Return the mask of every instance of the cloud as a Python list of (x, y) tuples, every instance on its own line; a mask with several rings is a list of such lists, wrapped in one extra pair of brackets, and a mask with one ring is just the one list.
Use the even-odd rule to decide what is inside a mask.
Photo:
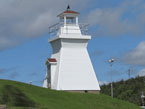
[(17, 68), (0, 68), (0, 74), (2, 74), (10, 72), (16, 69)]
[(6, 69), (1, 68), (0, 70), (0, 74), (4, 74), (5, 71), (6, 73)]
[(39, 83), (43, 84), (44, 81), (42, 80), (36, 80), (32, 81), (35, 83)]
[[(60, 1), (54, 0), (42, 0), (44, 1), (36, 0), (22, 0), (24, 1), (18, 0), (12, 0), (8, 1), (4, 0), (1, 0), (0, 3), (0, 45), (0, 49), (3, 49), (16, 46), (23, 43), (30, 38), (34, 38), (48, 33), (48, 26), (50, 26), (53, 24), (58, 22), (58, 20), (56, 16), (61, 12), (65, 10), (68, 3), (72, 6), (70, 7), (74, 7), (74, 10), (76, 9), (75, 7), (78, 7), (79, 10), (82, 9), (86, 8), (90, 0), (84, 0), (86, 1), (80, 0), (79, 0), (75, 2), (71, 0), (70, 1), (64, 0), (58, 0)], [(80, 4), (81, 2), (81, 6)]]
[(28, 74), (31, 76), (35, 76), (39, 74), (40, 73), (35, 72)]
[(129, 51), (123, 55), (120, 59), (120, 61), (121, 61), (127, 64), (136, 65), (144, 66), (145, 64), (145, 41), (142, 42), (135, 48), (130, 51)]
[(105, 84), (105, 85), (110, 84), (105, 80), (103, 81), (99, 81), (99, 85), (101, 86)]
[(93, 56), (101, 56), (105, 53), (103, 51), (99, 50), (95, 50), (90, 54)]
[[(66, 9), (67, 4), (70, 4), (71, 9), (76, 10), (84, 12), (90, 10), (90, 7), (95, 5), (93, 0), (78, 0), (74, 2), (75, 1), (69, 0), (59, 0), (59, 4), (57, 0), (42, 0), (44, 1), (36, 0), (26, 0), (22, 1), (18, 0), (10, 0), (12, 1), (1, 0), (0, 3), (0, 8), (1, 6), (0, 13), (1, 14), (0, 21), (0, 50), (7, 48), (13, 47), (23, 43), (28, 40), (34, 38), (35, 38), (48, 33), (48, 27), (58, 22), (57, 16), (58, 14)], [(89, 22), (93, 27), (93, 28), (97, 28), (94, 34), (98, 36), (105, 36), (103, 35), (112, 36), (118, 36), (124, 34), (141, 35), (144, 33), (145, 25), (144, 27), (145, 21), (145, 2), (142, 0), (124, 0), (120, 5), (115, 7), (109, 8), (100, 8), (94, 9), (92, 8), (91, 12), (87, 15), (86, 15), (82, 13), (82, 18), (86, 18), (85, 20)]]
[(138, 75), (141, 76), (145, 76), (145, 69), (142, 69), (139, 73)]
[(2, 74), (9, 73), (8, 77), (11, 79), (12, 79), (19, 75), (19, 74), (20, 73), (16, 72), (16, 68), (14, 67), (12, 68), (0, 68), (0, 74)]
[(96, 35), (99, 36), (120, 36), (125, 34), (127, 35), (129, 34), (133, 36), (137, 36), (142, 35), (144, 34), (145, 24), (145, 4), (144, 0), (124, 0), (121, 4), (115, 7), (109, 8), (98, 8), (94, 10), (91, 11), (86, 19), (86, 21), (92, 25), (90, 26), (97, 27), (97, 28), (95, 31)]
[(15, 71), (11, 73), (8, 77), (11, 79), (15, 78), (15, 77), (19, 76), (19, 73)]
[[(120, 69), (119, 71), (117, 70), (112, 70), (112, 76), (118, 76), (125, 73), (126, 72), (120, 72)], [(108, 73), (111, 74), (111, 71)]]

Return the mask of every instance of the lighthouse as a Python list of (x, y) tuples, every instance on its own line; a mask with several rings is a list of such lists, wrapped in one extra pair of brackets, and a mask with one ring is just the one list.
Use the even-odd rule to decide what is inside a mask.
[(52, 49), (52, 53), (50, 58), (48, 58), (46, 62), (47, 70), (44, 82), (43, 83), (43, 87), (48, 88), (50, 88), (56, 90), (60, 90), (72, 92), (82, 92), (95, 93), (99, 93), (100, 89), (100, 87), (90, 58), (87, 49), (88, 42), (91, 38), (91, 36), (87, 34), (86, 24), (79, 24), (78, 18), (79, 14), (80, 13), (70, 10), (70, 9), (69, 5), (66, 10), (58, 15), (57, 17), (59, 18), (59, 23), (53, 25), (53, 26), (49, 27), (49, 31), (50, 37), (48, 41), (51, 45)]

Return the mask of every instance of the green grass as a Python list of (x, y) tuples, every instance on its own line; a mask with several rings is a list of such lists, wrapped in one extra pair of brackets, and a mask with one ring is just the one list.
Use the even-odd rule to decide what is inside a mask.
[(97, 94), (81, 93), (73, 93), (61, 91), (57, 91), (39, 87), (31, 85), (13, 81), (5, 80), (0, 80), (0, 97), (1, 95), (0, 102), (1, 104), (5, 102), (11, 109), (32, 109), (32, 107), (36, 107), (38, 109), (43, 109), (41, 108), (48, 109), (140, 109), (138, 106), (128, 102), (116, 99), (117, 98), (112, 98), (109, 96), (101, 94)]

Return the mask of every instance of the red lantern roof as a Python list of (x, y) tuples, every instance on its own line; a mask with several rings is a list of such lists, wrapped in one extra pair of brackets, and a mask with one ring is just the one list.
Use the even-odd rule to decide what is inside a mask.
[(67, 10), (63, 12), (56, 17), (70, 16), (74, 16), (74, 17), (79, 15), (80, 13), (70, 10)]
[(68, 10), (67, 10), (62, 13), (68, 13), (75, 14), (79, 14), (79, 13), (74, 11)]
[(70, 17), (75, 17), (79, 15), (80, 13), (70, 10), (70, 6), (68, 4), (67, 10), (66, 10), (57, 16), (57, 17), (70, 16), (68, 17), (72, 16)]

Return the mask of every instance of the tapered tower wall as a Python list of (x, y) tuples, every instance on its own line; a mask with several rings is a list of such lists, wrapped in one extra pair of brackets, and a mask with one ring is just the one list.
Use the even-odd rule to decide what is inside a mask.
[(53, 78), (54, 78), (54, 81), (52, 83), (52, 89), (63, 90), (100, 90), (96, 76), (87, 50), (88, 39), (85, 39), (85, 35), (83, 40), (83, 38), (78, 39), (72, 38), (70, 40), (69, 36), (66, 38), (60, 38), (51, 42), (51, 45), (53, 49), (52, 57), (50, 58), (56, 58), (57, 62), (56, 71)]

